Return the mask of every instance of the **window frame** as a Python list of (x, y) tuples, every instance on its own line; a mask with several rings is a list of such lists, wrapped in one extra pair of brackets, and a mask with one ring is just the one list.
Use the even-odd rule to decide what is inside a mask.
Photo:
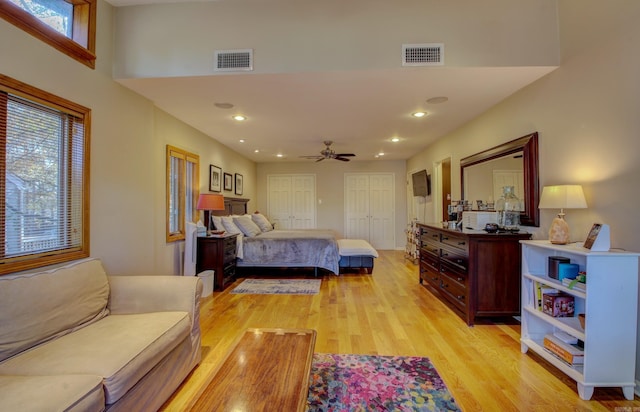
[[(198, 212), (196, 208), (199, 195), (199, 156), (174, 146), (166, 145), (166, 243), (184, 240), (186, 233), (186, 216), (191, 216), (191, 220), (194, 224), (198, 218)], [(171, 201), (175, 194), (172, 191), (172, 158), (180, 160), (180, 166), (178, 172), (177, 199), (178, 203), (177, 208), (178, 230), (172, 232), (171, 227), (172, 214)], [(189, 185), (187, 183), (187, 164), (191, 163), (191, 181)], [(190, 210), (186, 210), (187, 203), (191, 205)], [(187, 193), (189, 188), (191, 188), (191, 193)], [(190, 202), (187, 202), (188, 195)]]
[(0, 17), (12, 24), (46, 43), (72, 58), (95, 70), (95, 61), (97, 0), (63, 0), (73, 4), (72, 39), (52, 28), (37, 18), (10, 1), (0, 0)]
[[(0, 74), (0, 91), (12, 94), (57, 110), (65, 112), (82, 118), (84, 132), (82, 145), (83, 149), (82, 174), (82, 199), (81, 203), (82, 229), (81, 241), (79, 246), (70, 246), (64, 249), (10, 257), (4, 257), (4, 248), (0, 249), (0, 275), (57, 264), (88, 257), (90, 256), (90, 143), (91, 113), (90, 109), (45, 91), (26, 84), (4, 75)], [(5, 192), (4, 171), (0, 171), (0, 218), (6, 224), (5, 206)], [(0, 153), (0, 165), (5, 163), (5, 153)], [(74, 193), (69, 192), (65, 201), (69, 202)], [(0, 119), (0, 125), (5, 123), (5, 119)], [(0, 240), (4, 238), (4, 233), (0, 233)], [(71, 167), (69, 161), (65, 167)]]

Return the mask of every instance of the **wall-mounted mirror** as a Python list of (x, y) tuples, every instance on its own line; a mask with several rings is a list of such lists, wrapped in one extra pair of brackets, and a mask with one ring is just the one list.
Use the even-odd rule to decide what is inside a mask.
[(498, 200), (502, 193), (502, 186), (507, 185), (514, 186), (516, 194), (522, 203), (523, 209), (520, 217), (521, 225), (539, 227), (539, 211), (538, 207), (539, 199), (538, 156), (538, 132), (530, 134), (465, 158), (461, 159), (461, 177), (462, 199), (472, 201), (476, 210), (478, 199), (486, 202)]

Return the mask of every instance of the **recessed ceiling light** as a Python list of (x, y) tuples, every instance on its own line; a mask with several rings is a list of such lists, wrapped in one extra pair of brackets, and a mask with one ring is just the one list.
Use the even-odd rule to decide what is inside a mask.
[(234, 105), (230, 103), (214, 103), (215, 106), (221, 109), (230, 109), (234, 107)]
[(384, 152), (380, 152), (379, 151), (378, 156), (383, 156), (386, 154)]
[(426, 100), (427, 103), (432, 104), (439, 104), (444, 103), (448, 101), (448, 97), (444, 96), (436, 96), (438, 97), (433, 97)]
[(280, 153), (279, 152), (276, 156), (280, 158), (282, 158), (284, 155)]
[(412, 113), (412, 116), (417, 118), (421, 118), (427, 115), (426, 114), (425, 112), (418, 111), (420, 112), (416, 112)]
[(237, 121), (242, 121), (246, 120), (246, 116), (242, 115), (235, 115), (234, 114), (233, 119)]
[(399, 142), (400, 140), (400, 138), (396, 137), (394, 137), (390, 140), (395, 143), (395, 142)]
[(245, 140), (244, 139), (240, 139), (239, 142), (241, 143), (245, 143)]
[(260, 152), (259, 149), (255, 149), (254, 152), (255, 153), (259, 153)]

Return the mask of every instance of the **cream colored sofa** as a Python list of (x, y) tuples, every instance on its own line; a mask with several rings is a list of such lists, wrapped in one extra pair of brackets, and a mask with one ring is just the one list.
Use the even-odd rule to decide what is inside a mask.
[(201, 359), (199, 315), (199, 302), (202, 292), (202, 282), (196, 277), (166, 276), (107, 276), (100, 261), (95, 259), (86, 259), (53, 270), (31, 274), (0, 276), (0, 411), (155, 411), (164, 403)]

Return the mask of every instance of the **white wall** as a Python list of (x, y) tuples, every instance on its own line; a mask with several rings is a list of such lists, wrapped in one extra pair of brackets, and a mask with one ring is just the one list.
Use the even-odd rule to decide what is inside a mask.
[(341, 235), (344, 235), (344, 173), (373, 173), (380, 172), (393, 173), (395, 177), (395, 190), (396, 194), (395, 205), (395, 243), (397, 249), (403, 249), (405, 244), (405, 236), (404, 232), (407, 220), (406, 190), (407, 188), (405, 161), (359, 161), (343, 162), (332, 160), (326, 160), (316, 163), (313, 159), (306, 162), (285, 162), (261, 163), (257, 165), (257, 210), (267, 212), (267, 176), (274, 174), (316, 174), (317, 199), (323, 202), (317, 205), (317, 228), (332, 229)]
[[(637, 51), (640, 40), (640, 1), (559, 0), (559, 11), (562, 57), (560, 68), (512, 96), (409, 160), (407, 168), (411, 170), (452, 153), (452, 190), (455, 198), (460, 196), (460, 158), (535, 131), (539, 131), (540, 171), (540, 185), (565, 184), (583, 184), (589, 209), (566, 211), (573, 241), (583, 241), (594, 221), (611, 225), (611, 246), (640, 252), (640, 220), (636, 217), (640, 199), (637, 188), (640, 177), (639, 150), (640, 110), (640, 55)], [(529, 228), (537, 239), (545, 239), (555, 211), (541, 210), (541, 228)], [(637, 365), (636, 377), (640, 375), (640, 361)]]
[(92, 109), (91, 146), (90, 241), (91, 255), (102, 259), (109, 274), (179, 274), (183, 242), (169, 244), (165, 243), (165, 146), (171, 144), (200, 155), (201, 190), (207, 191), (209, 163), (220, 166), (224, 171), (244, 174), (244, 197), (255, 199), (255, 164), (156, 108), (151, 102), (112, 81), (112, 34), (113, 7), (99, 0), (98, 5), (96, 70), (92, 70), (0, 19), (0, 72), (18, 80), (86, 106)]

